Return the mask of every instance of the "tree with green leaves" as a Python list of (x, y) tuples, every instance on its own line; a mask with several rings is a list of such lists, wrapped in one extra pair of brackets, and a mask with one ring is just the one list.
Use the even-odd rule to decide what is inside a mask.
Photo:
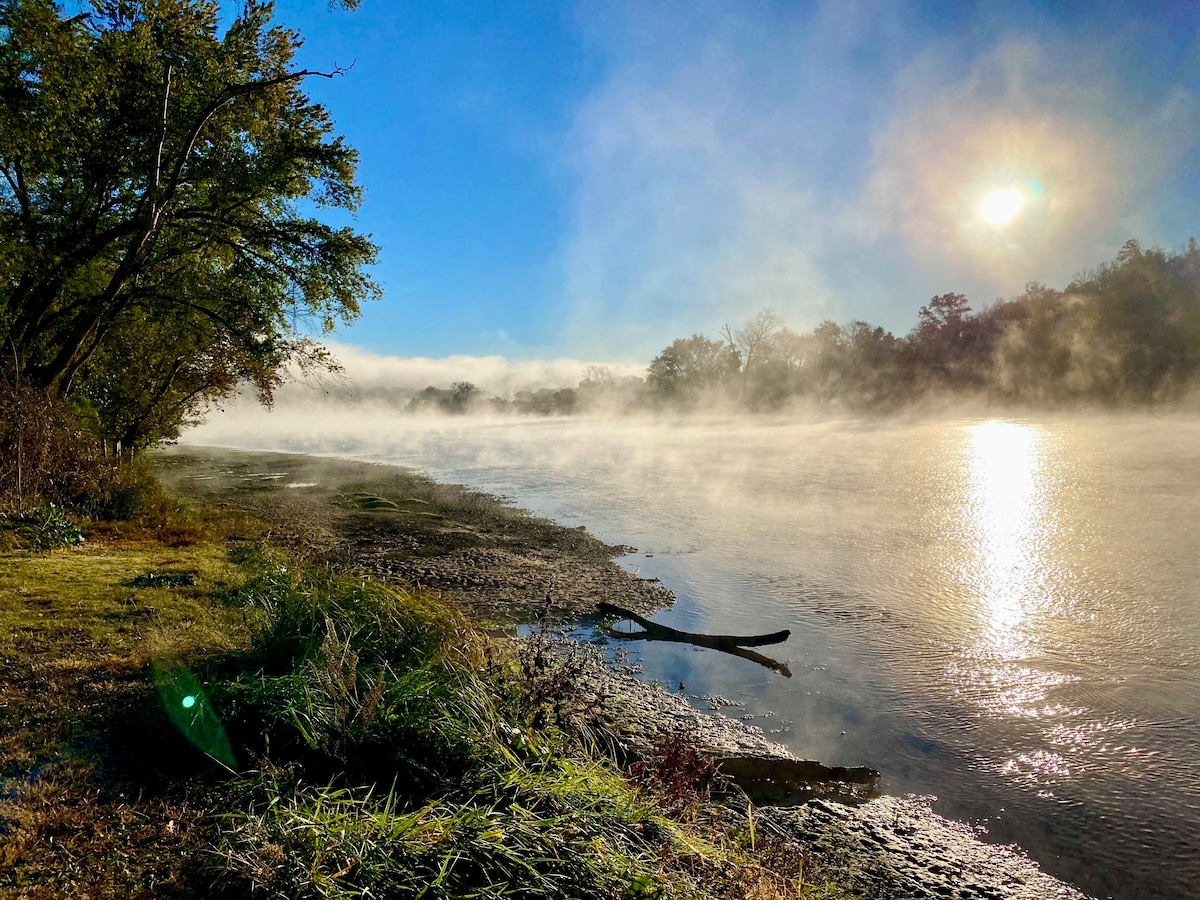
[(334, 134), (329, 114), (301, 90), (306, 78), (344, 75), (343, 67), (321, 72), (294, 67), (300, 35), (272, 22), (272, 3), (250, 0), (222, 34), (216, 0), (92, 0), (87, 12), (69, 17), (54, 0), (0, 1), (0, 341), (23, 378), (59, 397), (70, 397), (95, 410), (109, 436), (145, 441), (168, 435), (200, 407), (249, 381), (266, 401), (289, 365), (329, 366), (332, 359), (304, 333), (315, 325), (326, 331), (357, 316), (360, 303), (380, 293), (366, 272), (378, 252), (368, 236), (323, 222), (316, 215), (323, 207), (353, 211), (362, 197), (354, 178), (357, 154)]
[(646, 383), (653, 393), (665, 399), (682, 400), (695, 398), (698, 394), (721, 385), (738, 374), (740, 361), (736, 350), (728, 345), (697, 334), (689, 338), (676, 340), (650, 363)]

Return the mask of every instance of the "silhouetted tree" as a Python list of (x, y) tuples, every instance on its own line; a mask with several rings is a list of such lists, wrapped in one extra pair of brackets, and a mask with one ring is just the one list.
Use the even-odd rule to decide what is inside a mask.
[(758, 313), (741, 328), (734, 331), (727, 324), (722, 332), (727, 344), (737, 354), (742, 372), (750, 372), (760, 361), (772, 337), (784, 324), (772, 308), (768, 307)]
[(582, 378), (578, 386), (581, 391), (586, 390), (606, 391), (612, 388), (615, 382), (612, 372), (606, 367), (594, 365), (588, 365), (584, 370)]
[(963, 387), (978, 387), (986, 382), (990, 356), (996, 332), (990, 317), (972, 315), (968, 300), (963, 294), (949, 293), (933, 297), (918, 313), (918, 323), (907, 340), (913, 359), (920, 368), (942, 386)]

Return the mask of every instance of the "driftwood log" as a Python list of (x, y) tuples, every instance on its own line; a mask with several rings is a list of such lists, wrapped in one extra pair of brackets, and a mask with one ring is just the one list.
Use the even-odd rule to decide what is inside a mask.
[(653, 622), (631, 611), (607, 602), (601, 602), (596, 609), (601, 616), (615, 616), (621, 619), (628, 619), (641, 627), (643, 631), (626, 633), (609, 630), (609, 636), (623, 640), (649, 640), (686, 643), (716, 650), (750, 660), (780, 673), (791, 678), (791, 671), (785, 664), (746, 648), (774, 645), (786, 641), (790, 635), (789, 629), (767, 634), (746, 636), (726, 635), (710, 635), (687, 632)]
[(721, 773), (744, 791), (753, 802), (760, 805), (787, 806), (798, 805), (818, 797), (845, 803), (859, 803), (879, 796), (880, 772), (866, 767), (829, 767), (814, 761), (752, 756), (723, 757), (717, 760)]

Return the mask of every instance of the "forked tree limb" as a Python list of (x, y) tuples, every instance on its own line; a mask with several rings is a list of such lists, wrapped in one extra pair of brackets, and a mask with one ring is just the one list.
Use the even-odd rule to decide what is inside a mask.
[(722, 635), (707, 635), (682, 631), (650, 621), (632, 611), (602, 601), (597, 608), (602, 615), (615, 615), (634, 622), (647, 631), (647, 639), (656, 640), (673, 640), (690, 643), (714, 649), (723, 650), (739, 647), (754, 647), (771, 645), (785, 642), (790, 635), (789, 629), (767, 634), (748, 636)]
[(653, 622), (631, 611), (609, 603), (601, 602), (596, 609), (601, 616), (616, 616), (622, 619), (628, 619), (642, 627), (643, 631), (634, 633), (608, 632), (612, 637), (623, 640), (650, 640), (685, 643), (713, 649), (743, 658), (779, 672), (786, 677), (791, 677), (790, 668), (785, 664), (746, 648), (777, 644), (786, 641), (790, 634), (789, 630), (754, 636), (708, 635), (686, 632)]

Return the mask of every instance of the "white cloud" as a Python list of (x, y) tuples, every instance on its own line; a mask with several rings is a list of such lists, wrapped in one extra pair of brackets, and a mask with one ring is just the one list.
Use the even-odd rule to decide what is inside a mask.
[(851, 62), (849, 48), (889, 31), (890, 15), (852, 16), (825, 4), (811, 21), (754, 22), (726, 6), (701, 5), (632, 7), (594, 27), (613, 64), (611, 75), (578, 114), (572, 138), (570, 159), (579, 177), (573, 229), (566, 258), (569, 297), (574, 306), (572, 345), (593, 346), (599, 330), (617, 347), (637, 345), (652, 353), (673, 337), (743, 319), (769, 304), (798, 325), (812, 325), (832, 312), (822, 258), (838, 245), (845, 224), (822, 177), (834, 163), (853, 166), (853, 160), (827, 158), (831, 140), (861, 128), (862, 122), (830, 119), (829, 111), (838, 101), (868, 103), (867, 92)]

